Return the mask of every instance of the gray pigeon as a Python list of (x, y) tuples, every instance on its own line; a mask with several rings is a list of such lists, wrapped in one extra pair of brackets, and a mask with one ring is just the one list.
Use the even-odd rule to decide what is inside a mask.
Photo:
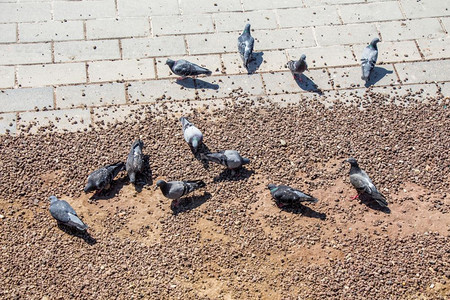
[[(307, 71), (308, 67), (306, 61), (306, 55), (304, 54), (303, 53), (298, 61), (296, 61), (292, 60), (287, 63), (287, 65), (289, 69), (292, 73), (294, 77), (294, 79), (296, 75), (301, 75), (306, 69)], [(299, 80), (302, 81), (302, 80), (301, 76), (299, 76)]]
[(228, 168), (233, 170), (238, 168), (242, 166), (243, 165), (250, 163), (250, 160), (241, 156), (238, 151), (234, 150), (226, 150), (215, 153), (213, 153), (201, 154), (201, 158), (210, 161), (220, 164)]
[(175, 208), (178, 204), (178, 199), (185, 195), (189, 194), (195, 190), (207, 186), (202, 180), (186, 181), (172, 181), (166, 182), (163, 180), (158, 180), (156, 184), (156, 189), (159, 187), (164, 196), (175, 201), (173, 205)]
[(286, 205), (297, 205), (301, 202), (306, 202), (315, 203), (319, 201), (311, 196), (300, 191), (285, 185), (280, 185), (278, 186), (274, 184), (269, 184), (268, 187), (272, 196), (275, 200), (278, 207), (282, 207)]
[(49, 210), (52, 217), (56, 219), (58, 222), (70, 227), (75, 228), (81, 231), (86, 231), (89, 227), (84, 223), (82, 222), (73, 208), (64, 200), (58, 200), (56, 196), (50, 196), (49, 198), (50, 202), (50, 206)]
[(169, 67), (173, 73), (179, 76), (178, 80), (182, 80), (186, 78), (187, 77), (195, 77), (203, 74), (208, 76), (212, 74), (212, 72), (211, 71), (207, 69), (190, 62), (182, 59), (180, 60), (175, 61), (167, 58), (166, 63)]
[(361, 62), (362, 70), (362, 75), (361, 79), (367, 82), (369, 79), (371, 72), (374, 68), (377, 60), (378, 55), (378, 51), (377, 44), (380, 41), (379, 38), (374, 38), (371, 42), (364, 50), (362, 54)]
[(384, 207), (388, 206), (385, 196), (380, 193), (372, 182), (370, 178), (359, 166), (355, 158), (350, 158), (344, 161), (350, 163), (351, 167), (350, 172), (350, 181), (358, 193), (352, 200), (362, 195), (367, 195), (371, 199), (376, 201), (380, 206)]
[(126, 162), (126, 170), (128, 174), (129, 179), (131, 183), (135, 183), (136, 179), (136, 175), (142, 173), (144, 169), (144, 156), (142, 152), (143, 147), (144, 145), (142, 141), (143, 140), (138, 139), (132, 144), (131, 149)]
[(254, 45), (254, 39), (251, 35), (250, 30), (250, 24), (246, 24), (245, 28), (242, 34), (239, 36), (238, 41), (238, 50), (244, 65), (248, 72), (249, 63), (251, 61)]
[(180, 120), (182, 124), (182, 128), (185, 141), (193, 148), (194, 152), (197, 152), (197, 150), (203, 139), (203, 135), (199, 129), (191, 123), (184, 117), (181, 117)]
[(122, 161), (117, 163), (106, 166), (94, 171), (89, 175), (87, 180), (87, 184), (84, 189), (84, 192), (87, 193), (96, 190), (102, 191), (104, 189), (109, 189), (112, 182), (119, 172), (125, 169), (125, 165)]

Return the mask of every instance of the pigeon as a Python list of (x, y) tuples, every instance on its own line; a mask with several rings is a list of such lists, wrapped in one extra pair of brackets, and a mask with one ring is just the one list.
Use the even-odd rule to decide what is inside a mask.
[(178, 202), (179, 198), (192, 192), (195, 190), (207, 186), (202, 180), (184, 181), (172, 181), (166, 182), (163, 180), (158, 180), (156, 184), (156, 189), (159, 187), (164, 196), (175, 201), (173, 204), (174, 207), (178, 206)]
[(250, 24), (246, 24), (245, 28), (242, 34), (239, 36), (238, 41), (238, 50), (244, 65), (248, 72), (249, 65), (250, 60), (251, 62), (253, 50), (254, 44), (254, 39), (251, 35), (250, 30)]
[(184, 136), (185, 141), (193, 148), (194, 152), (194, 153), (198, 151), (197, 150), (203, 139), (203, 135), (200, 130), (191, 123), (184, 117), (181, 117), (180, 120), (182, 124), (182, 128)]
[(385, 196), (380, 193), (372, 182), (370, 178), (359, 166), (355, 158), (350, 158), (344, 161), (350, 163), (351, 167), (350, 172), (350, 181), (358, 193), (352, 200), (355, 199), (361, 195), (366, 195), (377, 202), (380, 206), (384, 207), (388, 206)]
[(298, 204), (301, 202), (306, 202), (315, 203), (319, 200), (311, 196), (300, 191), (285, 185), (280, 185), (278, 186), (274, 184), (269, 184), (268, 187), (272, 196), (275, 200), (278, 207), (282, 207), (288, 205), (293, 205)]
[(136, 179), (136, 175), (142, 173), (144, 169), (144, 157), (142, 151), (144, 145), (142, 141), (143, 140), (138, 139), (132, 144), (131, 149), (126, 162), (126, 170), (128, 174), (129, 179), (131, 183), (135, 183)]
[(82, 222), (73, 208), (69, 204), (69, 203), (64, 200), (60, 200), (55, 196), (50, 196), (49, 198), (50, 202), (50, 206), (49, 211), (53, 218), (55, 218), (58, 222), (70, 227), (75, 228), (81, 231), (86, 231), (89, 227), (84, 223)]
[(125, 169), (125, 164), (122, 162), (117, 162), (119, 163), (112, 164), (101, 168), (92, 172), (88, 177), (88, 181), (84, 189), (85, 194), (86, 193), (96, 190), (102, 191), (104, 189), (109, 189), (111, 183), (116, 175), (121, 171)]
[[(289, 69), (292, 73), (295, 79), (296, 74), (297, 75), (301, 75), (304, 71), (308, 69), (308, 67), (306, 61), (306, 55), (302, 54), (299, 60), (298, 61), (290, 60), (287, 64), (287, 65)], [(299, 80), (302, 81), (301, 77), (299, 77)]]
[(226, 150), (215, 153), (213, 153), (201, 154), (201, 158), (210, 161), (223, 165), (229, 169), (233, 170), (238, 168), (242, 166), (243, 165), (250, 163), (250, 160), (241, 156), (238, 151), (234, 150)]
[(378, 55), (378, 51), (377, 44), (380, 41), (379, 38), (374, 38), (371, 42), (364, 50), (362, 54), (361, 62), (362, 70), (362, 75), (361, 79), (367, 82), (369, 79), (371, 71), (373, 70), (377, 60)]
[(194, 77), (195, 77), (202, 74), (209, 76), (213, 73), (211, 71), (207, 69), (190, 62), (182, 59), (175, 61), (167, 58), (166, 63), (169, 67), (173, 73), (179, 76), (178, 80), (182, 80), (189, 76)]

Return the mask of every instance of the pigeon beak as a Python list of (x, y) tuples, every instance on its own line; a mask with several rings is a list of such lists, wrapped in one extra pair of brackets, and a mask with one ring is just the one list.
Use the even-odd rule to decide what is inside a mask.
[(155, 192), (158, 188), (157, 184), (154, 189)]

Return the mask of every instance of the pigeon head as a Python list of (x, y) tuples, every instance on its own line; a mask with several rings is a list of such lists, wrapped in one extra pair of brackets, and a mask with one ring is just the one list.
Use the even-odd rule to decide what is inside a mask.
[(158, 187), (163, 186), (167, 183), (163, 180), (159, 180), (156, 182), (156, 186)]
[(381, 41), (380, 40), (379, 38), (375, 38), (371, 41), (370, 45), (375, 48), (377, 47), (377, 43)]
[(57, 197), (55, 196), (51, 196), (47, 199), (49, 199), (50, 203), (54, 203), (54, 202), (58, 201)]
[(141, 148), (145, 147), (144, 146), (144, 144), (142, 140), (138, 139), (134, 141), (132, 145), (132, 148), (136, 148), (134, 147), (139, 146)]
[(249, 23), (245, 25), (244, 32), (246, 33), (250, 33), (250, 29), (251, 25)]
[(85, 193), (88, 193), (96, 189), (95, 188), (95, 187), (93, 183), (92, 182), (88, 182), (85, 187), (84, 190)]
[(357, 166), (358, 164), (355, 158), (349, 158), (347, 159), (343, 162), (347, 162), (349, 163), (353, 166)]
[(247, 158), (243, 157), (242, 160), (242, 165), (249, 164), (250, 162), (251, 161)]
[(174, 60), (168, 59), (166, 61), (166, 65), (167, 65), (171, 68), (174, 66), (175, 62)]
[(268, 184), (267, 188), (270, 190), (272, 190), (276, 188), (277, 186), (274, 184)]
[(300, 58), (301, 62), (302, 61), (306, 60), (306, 55), (304, 54), (302, 54)]

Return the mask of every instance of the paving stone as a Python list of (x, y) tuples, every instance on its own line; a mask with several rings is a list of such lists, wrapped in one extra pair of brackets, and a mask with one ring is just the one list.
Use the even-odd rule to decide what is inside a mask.
[(446, 34), (442, 28), (440, 24), (438, 19), (417, 19), (419, 20), (398, 21), (390, 22), (386, 22), (378, 24), (382, 37), (381, 41), (394, 41), (398, 40), (421, 39), (425, 38), (430, 39), (444, 37)]
[(128, 87), (129, 100), (133, 103), (152, 103), (159, 101), (163, 98), (169, 100), (175, 100), (194, 99), (196, 95), (194, 83), (192, 79), (186, 79), (178, 83), (174, 80), (154, 80), (135, 82), (130, 83)]
[(93, 60), (116, 59), (120, 59), (120, 53), (119, 44), (118, 40), (96, 40), (94, 41), (78, 41), (58, 42), (54, 44), (54, 52), (55, 62), (87, 61)]
[(16, 42), (16, 24), (0, 24), (0, 32), (2, 33), (0, 36), (0, 43), (11, 43)]
[(30, 64), (33, 63), (48, 63), (52, 61), (51, 54), (51, 46), (48, 42), (47, 44), (41, 43), (37, 43), (35, 44), (8, 44), (0, 45), (0, 65)]
[(200, 80), (198, 78), (196, 81), (196, 87), (198, 91), (198, 94), (201, 99), (207, 99), (227, 97), (227, 96), (232, 95), (234, 90), (239, 89), (241, 90), (241, 93), (245, 93), (249, 95), (260, 95), (264, 94), (263, 84), (260, 76), (256, 74), (251, 75), (238, 75), (222, 76), (205, 78)]
[(425, 58), (429, 59), (450, 58), (450, 38), (446, 37), (448, 38), (436, 39), (427, 39), (417, 40), (420, 49)]
[(283, 49), (303, 47), (312, 47), (317, 46), (311, 28), (291, 28), (289, 29), (267, 30), (258, 30), (253, 33), (255, 40), (255, 51), (262, 50)]
[(0, 66), (0, 88), (10, 88), (14, 87), (15, 81), (15, 68), (12, 66)]
[(245, 11), (251, 10), (272, 9), (281, 8), (285, 8), (302, 7), (303, 5), (302, 1), (300, 0), (279, 0), (275, 1), (269, 0), (242, 0)]
[[(254, 58), (250, 64), (249, 69), (251, 73), (255, 72), (266, 72), (276, 70), (287, 70), (286, 64), (287, 62), (287, 58), (284, 51), (266, 51), (262, 52), (253, 52)], [(223, 61), (225, 68), (226, 74), (248, 74), (247, 70), (243, 66), (243, 64), (239, 54), (237, 53), (232, 53), (228, 54), (222, 54)]]
[(190, 1), (180, 1), (180, 8), (183, 14), (183, 15), (192, 14), (199, 14), (217, 12), (226, 12), (231, 11), (242, 12), (242, 8), (240, 0), (215, 1), (205, 0), (198, 0), (194, 3)]
[(45, 88), (40, 88), (12, 89), (4, 90), (0, 91), (0, 112), (7, 112), (24, 111), (37, 109), (49, 108), (49, 109), (54, 107), (53, 102), (53, 90), (50, 86)]
[(359, 64), (358, 60), (354, 58), (351, 47), (349, 46), (336, 45), (334, 46), (313, 48), (309, 48), (287, 49), (287, 53), (290, 60), (296, 60), (300, 58), (301, 54), (305, 54), (308, 58), (306, 60), (309, 68), (320, 68), (329, 66), (333, 66), (354, 65)]
[[(201, 66), (207, 68), (213, 72), (213, 75), (222, 72), (221, 60), (219, 55), (202, 55), (198, 56), (179, 56), (169, 57), (174, 60), (183, 59)], [(155, 58), (156, 62), (156, 66), (158, 78), (175, 78), (180, 77), (172, 73), (166, 63), (167, 58), (165, 57)]]
[[(361, 78), (362, 70), (361, 72), (361, 67), (346, 67), (344, 68), (337, 68), (329, 69), (330, 75), (334, 82), (334, 87), (339, 89), (344, 88), (350, 88), (365, 87), (365, 82)], [(382, 85), (398, 84), (398, 79), (393, 69), (392, 65), (383, 65), (381, 66), (376, 66), (372, 72), (370, 78), (369, 85), (379, 86)]]
[[(46, 127), (50, 125), (54, 125), (54, 129), (58, 131), (65, 131), (74, 132), (88, 129), (91, 122), (90, 110), (86, 109), (70, 109), (66, 110), (57, 110), (33, 112), (25, 112), (19, 114), (18, 131), (24, 132), (35, 133), (42, 127)], [(30, 127), (29, 131), (25, 129)]]
[(85, 19), (108, 18), (116, 18), (115, 1), (113, 0), (97, 0), (95, 1), (55, 1), (53, 4), (53, 14), (55, 20), (78, 19)]
[(221, 32), (228, 31), (242, 31), (247, 23), (251, 23), (251, 29), (273, 29), (277, 28), (277, 21), (276, 14), (272, 11), (265, 11), (255, 11), (240, 13), (221, 13), (213, 14), (213, 17), (217, 31)]
[(185, 15), (181, 16), (174, 16), (169, 18), (166, 16), (158, 16), (152, 17), (152, 31), (155, 36), (164, 35), (183, 34), (206, 33), (214, 32), (214, 28), (211, 15)]
[(131, 59), (129, 60), (103, 61), (95, 61), (90, 63), (88, 68), (89, 78), (91, 82), (101, 82), (121, 80), (150, 79), (155, 78), (154, 59), (143, 59), (137, 60)]
[(16, 113), (1, 113), (0, 116), (0, 134), (2, 135), (8, 133), (12, 135), (16, 134)]
[(350, 25), (326, 26), (321, 26), (314, 29), (318, 44), (321, 46), (338, 45), (342, 45), (360, 43), (369, 43), (374, 37), (378, 37), (378, 33), (376, 28), (374, 24), (348, 24)]
[(409, 96), (413, 97), (414, 94), (417, 94), (417, 98), (430, 97), (436, 97), (438, 94), (438, 89), (436, 84), (412, 84), (414, 85), (409, 85), (395, 86), (390, 88), (386, 87), (375, 87), (371, 90), (376, 93), (381, 93), (391, 97), (397, 96), (401, 97), (409, 95)]
[[(383, 42), (378, 43), (378, 48), (379, 52), (377, 64), (384, 63), (410, 61), (421, 60), (420, 54), (414, 41), (405, 41), (387, 42)], [(362, 54), (363, 50), (368, 44), (358, 44), (352, 46), (355, 54), (360, 58)]]
[(190, 54), (200, 54), (221, 53), (232, 52), (237, 51), (237, 40), (239, 36), (239, 33), (216, 33), (214, 34), (188, 35), (186, 38)]
[(19, 23), (19, 38), (20, 42), (40, 42), (55, 41), (76, 40), (80, 40), (84, 39), (83, 25), (83, 21), (46, 21), (48, 22), (30, 23)]
[(142, 37), (149, 36), (150, 30), (150, 24), (148, 18), (122, 18), (120, 19), (110, 19), (90, 20), (86, 21), (86, 33), (87, 39), (119, 38), (132, 37)]
[(86, 68), (84, 63), (68, 63), (64, 64), (55, 64), (35, 65), (17, 66), (17, 72), (18, 82), (21, 87), (32, 87), (48, 85), (83, 83), (86, 83)]
[(400, 0), (400, 2), (407, 18), (418, 18), (427, 17), (446, 16), (450, 15), (450, 1), (428, 0), (423, 0), (419, 1), (415, 0)]
[(302, 77), (302, 82), (299, 82), (299, 79), (295, 80), (290, 72), (264, 73), (263, 77), (267, 94), (282, 94), (286, 93), (307, 92), (313, 92), (319, 90), (323, 90), (332, 89), (329, 77), (326, 70), (310, 70), (303, 73)]
[(146, 16), (169, 15), (176, 15), (180, 13), (178, 5), (178, 0), (154, 0), (150, 1), (134, 0), (117, 0), (118, 6), (118, 12), (120, 17), (131, 17)]
[(0, 19), (2, 23), (17, 22), (33, 22), (51, 20), (52, 17), (51, 12), (52, 7), (50, 3), (0, 3)]
[(182, 36), (163, 36), (165, 37), (145, 38), (140, 38), (126, 39), (122, 40), (122, 50), (124, 59), (129, 58), (141, 58), (159, 56), (182, 55), (186, 54), (185, 44), (184, 40)]
[(401, 11), (397, 1), (389, 2), (384, 2), (370, 3), (349, 5), (345, 5), (339, 6), (340, 14), (344, 23), (350, 23), (371, 22), (378, 21), (395, 20), (399, 20), (404, 18)]
[(281, 27), (296, 27), (307, 26), (324, 25), (341, 24), (337, 11), (337, 8), (332, 6), (317, 6), (309, 8), (300, 8), (290, 9), (276, 10), (279, 17), (279, 23)]
[(116, 104), (126, 104), (125, 91), (125, 87), (123, 83), (108, 83), (106, 84), (76, 85), (66, 86), (60, 86), (55, 89), (56, 101), (56, 106), (59, 108), (69, 108), (83, 106), (98, 106)]
[(439, 83), (438, 86), (439, 86), (444, 97), (450, 98), (450, 82), (445, 82), (443, 83)]
[(403, 83), (430, 83), (436, 81), (449, 81), (448, 72), (450, 68), (450, 60), (441, 60), (439, 61), (418, 62), (410, 63), (404, 63), (396, 64), (395, 66), (400, 78)]

